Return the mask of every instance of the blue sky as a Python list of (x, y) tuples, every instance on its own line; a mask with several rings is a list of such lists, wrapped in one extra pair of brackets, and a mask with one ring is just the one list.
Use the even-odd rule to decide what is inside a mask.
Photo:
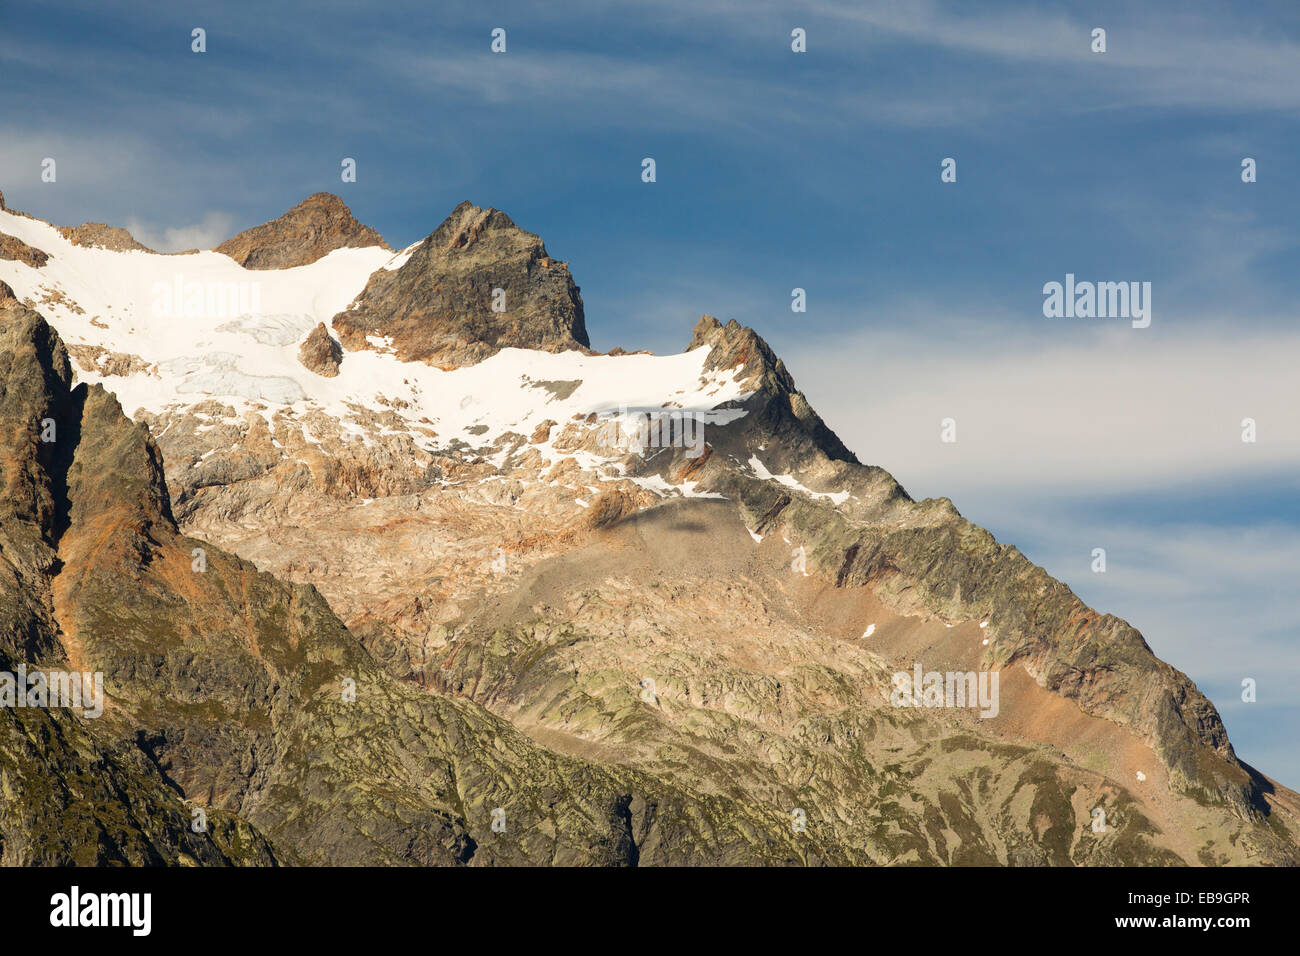
[[(6, 4), (0, 47), (0, 185), (10, 205), (62, 224), (93, 220), (124, 225), (155, 247), (208, 246), (323, 189), (336, 192), (396, 248), (427, 235), (461, 199), (502, 208), (570, 264), (582, 289), (593, 346), (680, 350), (702, 311), (754, 326), (776, 347), (815, 406), (863, 460), (889, 468), (915, 496), (941, 495), (1064, 580), (1089, 603), (1134, 622), (1161, 656), (1192, 676), (1220, 707), (1240, 755), (1280, 781), (1300, 788), (1300, 632), (1294, 608), (1300, 564), (1300, 329), (1296, 325), (1300, 84), (1300, 8), (1293, 3), (1068, 3), (1034, 4), (678, 2), (595, 4), (120, 3)], [(1153, 324), (1043, 318), (1041, 286), (1070, 272), (1085, 280), (1152, 282)], [(958, 443), (939, 443), (939, 420), (957, 419)], [(1258, 420), (1259, 442), (1239, 441), (1241, 418)], [(40, 161), (57, 158), (58, 183), (40, 183)], [(1108, 572), (1090, 572), (1092, 548), (1107, 547)], [(341, 158), (357, 159), (357, 183), (339, 181)], [(790, 312), (791, 288), (807, 289), (808, 312)], [(1242, 678), (1259, 681), (1259, 701), (1240, 702)], [(957, 159), (957, 183), (940, 183), (942, 158)], [(190, 52), (192, 28), (207, 29), (207, 53)], [(792, 28), (807, 30), (807, 54), (790, 51)], [(507, 30), (507, 53), (489, 52), (494, 27)], [(1092, 28), (1107, 29), (1107, 52), (1090, 52)], [(1257, 160), (1258, 182), (1241, 182), (1240, 161)], [(645, 156), (657, 160), (657, 183), (640, 181)]]

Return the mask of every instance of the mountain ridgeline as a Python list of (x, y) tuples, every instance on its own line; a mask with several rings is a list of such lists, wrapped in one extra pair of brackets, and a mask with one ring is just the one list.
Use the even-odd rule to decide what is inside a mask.
[[(424, 240), (395, 253), (334, 196), (320, 194), (207, 252), (165, 257), (99, 229), (63, 230), (0, 207), (0, 668), (103, 674), (103, 715), (49, 707), (0, 707), (0, 861), (13, 864), (1059, 865), (1300, 863), (1300, 798), (1238, 759), (1215, 708), (1186, 675), (1160, 661), (1130, 624), (1092, 609), (1022, 554), (964, 519), (947, 499), (914, 501), (883, 468), (862, 464), (809, 405), (784, 364), (754, 330), (704, 315), (683, 354), (595, 353), (570, 268), (502, 212), (462, 203)], [(139, 297), (140, 275), (170, 283), (179, 270), (200, 283), (262, 282), (262, 311), (158, 320)], [(897, 692), (912, 671), (997, 676), (997, 707), (944, 706)], [(681, 440), (688, 421), (703, 430), (699, 444)]]

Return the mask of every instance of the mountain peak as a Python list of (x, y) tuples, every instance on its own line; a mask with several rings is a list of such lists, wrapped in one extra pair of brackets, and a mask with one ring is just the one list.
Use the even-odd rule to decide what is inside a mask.
[(696, 325), (687, 352), (706, 346), (711, 348), (703, 368), (707, 371), (742, 368), (746, 387), (754, 393), (755, 418), (793, 445), (795, 434), (804, 434), (829, 459), (857, 464), (858, 460), (812, 408), (781, 360), (762, 337), (751, 328), (742, 326), (733, 318), (724, 325), (715, 317), (704, 314)]
[(492, 207), (481, 208), (467, 200), (460, 203), (429, 238), (432, 243), (450, 249), (459, 249), (471, 247), (487, 233), (515, 231), (525, 236), (536, 237), (521, 230), (505, 212)]
[(462, 201), (431, 235), (410, 249), (399, 268), (378, 270), (350, 308), (335, 317), (333, 327), (349, 350), (373, 348), (369, 338), (387, 338), (399, 358), (444, 367), (457, 367), (476, 363), (504, 348), (526, 348), (554, 352), (589, 348), (580, 289), (573, 281), (566, 263), (551, 258), (539, 236), (518, 227), (505, 212)]
[(313, 263), (336, 249), (375, 246), (389, 248), (379, 233), (357, 221), (345, 203), (333, 193), (319, 192), (309, 196), (278, 218), (240, 233), (217, 246), (214, 250), (229, 256), (245, 268), (262, 270), (291, 268)]

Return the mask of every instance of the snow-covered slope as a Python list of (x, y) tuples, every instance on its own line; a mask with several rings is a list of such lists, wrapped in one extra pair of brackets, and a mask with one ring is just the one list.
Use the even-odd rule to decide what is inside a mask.
[[(292, 420), (320, 411), (366, 442), (376, 413), (384, 415), (386, 435), (405, 431), (421, 447), (431, 451), (457, 440), (479, 448), (508, 432), (529, 435), (546, 420), (563, 423), (594, 414), (603, 418), (625, 411), (687, 410), (710, 422), (724, 423), (743, 413), (713, 409), (747, 397), (740, 383), (743, 370), (704, 371), (708, 347), (673, 356), (628, 355), (608, 356), (506, 349), (476, 365), (449, 371), (400, 360), (377, 339), (370, 350), (346, 352), (338, 377), (326, 378), (306, 368), (298, 358), (299, 345), (319, 322), (326, 325), (359, 294), (374, 271), (399, 268), (412, 250), (395, 253), (377, 247), (336, 250), (312, 264), (284, 270), (248, 270), (216, 251), (173, 256), (77, 246), (45, 222), (0, 210), (0, 229), (50, 256), (43, 268), (0, 259), (0, 276), (21, 299), (31, 299), (79, 358), (78, 376), (114, 392), (129, 415), (174, 413), (214, 398), (242, 417), (249, 413)], [(131, 362), (99, 363), (97, 349), (139, 359)], [(563, 456), (548, 439), (535, 446), (548, 461)]]

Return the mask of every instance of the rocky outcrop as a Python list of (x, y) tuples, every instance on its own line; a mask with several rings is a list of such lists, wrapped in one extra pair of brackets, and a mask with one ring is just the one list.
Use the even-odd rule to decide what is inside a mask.
[(413, 250), (400, 269), (377, 271), (354, 303), (331, 323), (348, 350), (372, 348), (367, 336), (386, 338), (399, 358), (448, 368), (474, 364), (506, 347), (557, 351), (590, 348), (579, 291), (565, 263), (552, 259), (538, 236), (520, 229), (505, 213), (462, 202), (440, 226)]
[(57, 227), (59, 232), (74, 245), (90, 248), (99, 248), (114, 251), (153, 251), (137, 241), (127, 230), (101, 223), (86, 223), (77, 227)]
[(299, 360), (306, 368), (324, 377), (337, 377), (339, 370), (343, 357), (342, 347), (331, 335), (323, 323), (319, 323), (299, 348)]
[(110, 377), (122, 377), (139, 374), (157, 375), (156, 366), (143, 360), (140, 356), (134, 354), (110, 351), (96, 345), (73, 344), (67, 347), (67, 351), (77, 366), (84, 371), (91, 372)]
[[(784, 364), (760, 336), (732, 319), (725, 326), (712, 316), (704, 315), (698, 322), (686, 351), (708, 346), (710, 350), (705, 366), (706, 370), (743, 368), (744, 379), (762, 406), (753, 408), (752, 423), (782, 442), (804, 436), (822, 453), (833, 460), (858, 464), (857, 459), (813, 409), (796, 386)], [(796, 453), (805, 442), (797, 441), (791, 451)]]
[(215, 251), (229, 256), (245, 268), (257, 270), (284, 269), (311, 264), (337, 249), (376, 246), (389, 248), (377, 231), (358, 222), (339, 197), (323, 192), (310, 196), (278, 218), (240, 233), (215, 247)]
[(44, 252), (31, 246), (18, 238), (4, 233), (0, 233), (0, 259), (4, 259), (21, 262), (33, 268), (42, 268), (48, 260), (48, 255)]

